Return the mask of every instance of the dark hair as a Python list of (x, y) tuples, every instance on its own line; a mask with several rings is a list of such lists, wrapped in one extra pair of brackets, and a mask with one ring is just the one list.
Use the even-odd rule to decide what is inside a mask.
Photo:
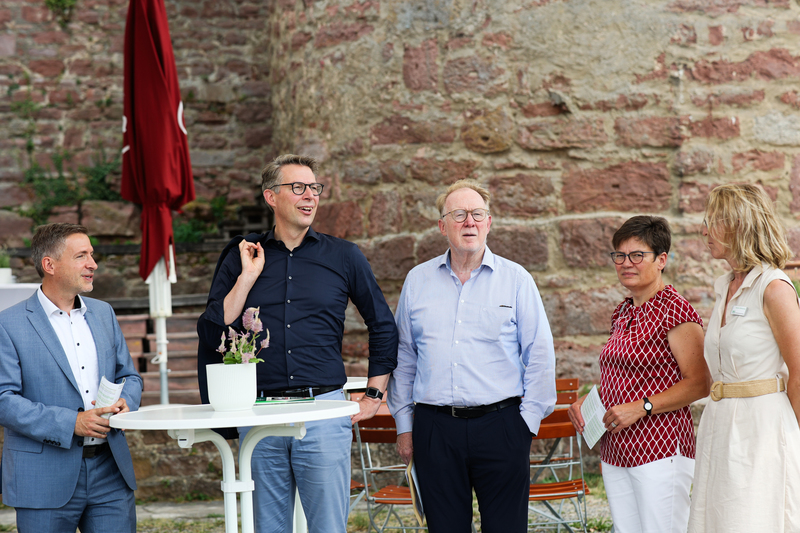
[(44, 278), (44, 271), (42, 267), (42, 260), (46, 257), (50, 257), (54, 259), (59, 259), (65, 247), (67, 237), (74, 234), (81, 234), (88, 235), (87, 227), (81, 225), (65, 223), (53, 223), (37, 227), (34, 235), (31, 241), (31, 255), (37, 272), (41, 278)]
[(668, 253), (671, 246), (671, 230), (669, 224), (665, 218), (645, 215), (639, 215), (628, 219), (615, 233), (612, 239), (612, 246), (615, 251), (620, 245), (630, 239), (635, 238), (641, 241), (649, 247), (655, 252), (656, 257), (663, 253)]
[(280, 183), (281, 177), (281, 167), (288, 165), (296, 165), (305, 166), (311, 169), (316, 177), (318, 166), (318, 162), (313, 158), (308, 156), (289, 154), (285, 154), (275, 158), (273, 161), (266, 165), (262, 171), (262, 193)]

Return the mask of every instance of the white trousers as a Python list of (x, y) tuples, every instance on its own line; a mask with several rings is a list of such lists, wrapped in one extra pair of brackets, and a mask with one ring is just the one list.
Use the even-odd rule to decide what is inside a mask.
[(635, 467), (618, 467), (602, 462), (602, 473), (612, 517), (615, 533), (685, 533), (687, 529), (690, 505), (690, 490), (694, 469), (695, 460), (678, 455)]

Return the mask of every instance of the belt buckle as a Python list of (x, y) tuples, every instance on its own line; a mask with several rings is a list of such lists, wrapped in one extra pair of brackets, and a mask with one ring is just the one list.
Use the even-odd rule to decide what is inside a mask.
[(710, 392), (710, 396), (713, 401), (717, 401), (721, 400), (724, 396), (723, 395), (723, 385), (724, 385), (722, 381), (715, 381), (712, 385)]
[(451, 416), (456, 418), (460, 418), (456, 413), (456, 408), (455, 406), (451, 406)]

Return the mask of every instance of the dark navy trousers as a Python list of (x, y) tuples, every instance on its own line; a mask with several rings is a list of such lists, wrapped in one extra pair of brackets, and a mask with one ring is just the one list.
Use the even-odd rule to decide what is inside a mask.
[(481, 530), (485, 533), (523, 533), (527, 531), (529, 483), (529, 457), (532, 435), (520, 414), (518, 404), (486, 414), (479, 418), (461, 419), (420, 406), (416, 407), (412, 433), (415, 462), (422, 500), (430, 533), (470, 533), (472, 519), (472, 491), (474, 487), (481, 515)]

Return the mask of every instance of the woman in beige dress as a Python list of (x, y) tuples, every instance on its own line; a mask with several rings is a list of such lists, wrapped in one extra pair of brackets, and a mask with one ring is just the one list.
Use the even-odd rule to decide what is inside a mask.
[(714, 384), (699, 427), (689, 532), (749, 533), (758, 532), (800, 532), (800, 348), (800, 308), (797, 294), (788, 277), (781, 269), (793, 255), (787, 244), (783, 228), (776, 218), (771, 201), (761, 189), (753, 185), (731, 184), (713, 189), (707, 200), (704, 232), (712, 257), (728, 262), (733, 272), (721, 276), (715, 283), (716, 303), (706, 331), (704, 352)]

